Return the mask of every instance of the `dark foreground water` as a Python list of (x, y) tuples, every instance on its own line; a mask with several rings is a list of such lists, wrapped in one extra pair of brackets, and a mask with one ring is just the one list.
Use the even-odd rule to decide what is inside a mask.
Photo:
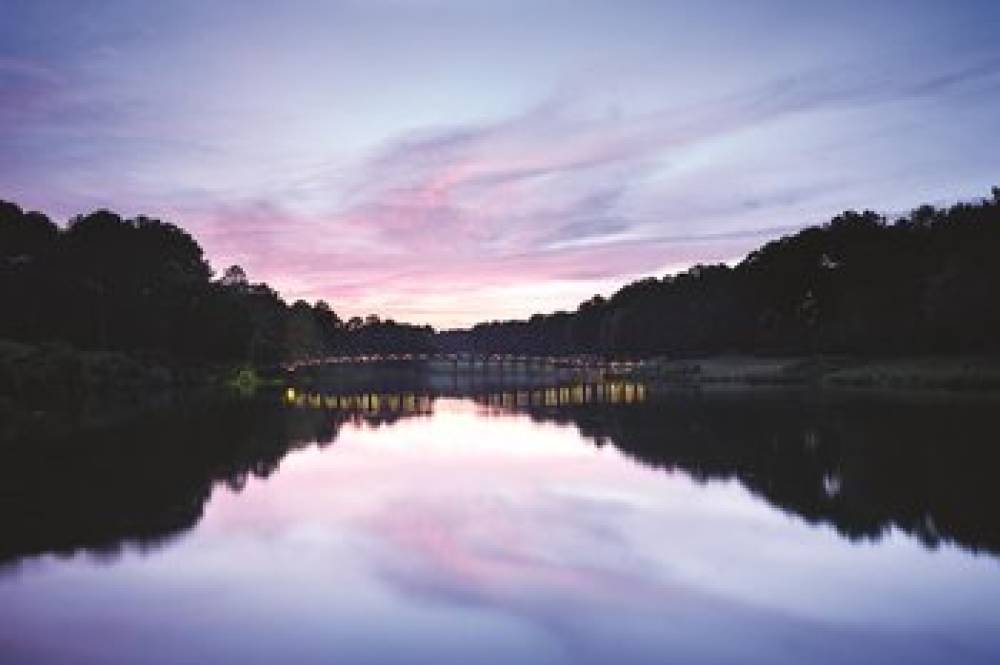
[(0, 465), (0, 664), (376, 663), (1000, 663), (1000, 425), (996, 403), (943, 404), (939, 401), (807, 396), (797, 394), (661, 395), (640, 386), (619, 385), (441, 394), (302, 394), (206, 407), (194, 405), (57, 442), (7, 446)]

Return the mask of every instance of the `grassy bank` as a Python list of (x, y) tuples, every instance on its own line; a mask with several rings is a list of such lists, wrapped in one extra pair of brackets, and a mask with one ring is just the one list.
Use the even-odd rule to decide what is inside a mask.
[(878, 359), (836, 356), (794, 357), (715, 356), (706, 358), (675, 360), (654, 360), (645, 362), (640, 372), (644, 378), (670, 383), (693, 384), (797, 385), (832, 388), (857, 388), (989, 391), (1000, 390), (1000, 357), (935, 357)]
[(151, 358), (111, 352), (84, 351), (62, 344), (27, 345), (0, 339), (0, 441), (24, 431), (44, 429), (104, 414), (112, 415), (168, 401), (184, 393), (207, 390), (251, 392), (265, 382), (253, 368), (168, 366)]

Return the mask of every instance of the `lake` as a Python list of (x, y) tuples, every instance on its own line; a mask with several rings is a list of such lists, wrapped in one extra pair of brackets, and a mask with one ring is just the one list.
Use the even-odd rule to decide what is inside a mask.
[(137, 420), (92, 427), (62, 438), (7, 446), (0, 470), (0, 664), (375, 663), (1000, 663), (1000, 424), (995, 401), (774, 391), (675, 391), (628, 383), (582, 385), (417, 387), (393, 391), (289, 390), (280, 395), (160, 408)]

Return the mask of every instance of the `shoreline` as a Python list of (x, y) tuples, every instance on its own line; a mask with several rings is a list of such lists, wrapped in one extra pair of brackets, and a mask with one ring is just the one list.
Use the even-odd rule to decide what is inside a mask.
[(861, 389), (956, 392), (1000, 392), (1000, 357), (984, 356), (936, 356), (891, 358), (881, 357), (866, 358), (855, 356), (741, 356), (733, 355), (673, 360), (657, 359), (646, 361), (636, 374), (642, 378), (675, 385), (719, 385), (807, 387), (825, 389)]
[[(238, 396), (293, 384), (324, 383), (324, 378), (309, 371), (291, 377), (248, 367), (168, 367), (141, 356), (118, 353), (82, 351), (63, 345), (28, 345), (0, 339), (0, 439), (5, 440), (29, 430), (44, 429), (90, 420), (115, 419), (125, 413), (185, 400), (185, 396), (212, 394)], [(731, 354), (680, 359), (648, 358), (623, 371), (588, 373), (589, 381), (624, 379), (647, 382), (652, 387), (717, 390), (791, 389), (866, 394), (918, 394), (935, 399), (952, 399), (958, 396), (1000, 397), (1000, 356), (976, 356), (870, 357), (839, 355), (749, 356)], [(356, 388), (398, 382), (401, 371), (410, 381), (417, 377), (432, 384), (445, 373), (438, 368), (416, 364), (411, 367), (338, 366), (337, 381)], [(536, 381), (580, 381), (581, 374), (563, 369), (522, 376), (516, 372), (495, 372), (488, 369), (469, 375), (480, 382), (501, 379), (502, 383), (530, 378)]]

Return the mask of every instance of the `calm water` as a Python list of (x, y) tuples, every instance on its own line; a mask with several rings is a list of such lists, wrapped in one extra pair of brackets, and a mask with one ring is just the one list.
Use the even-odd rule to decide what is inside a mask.
[(999, 663), (1000, 644), (1000, 491), (995, 480), (1000, 456), (996, 405), (779, 395), (660, 395), (635, 385), (558, 391), (480, 391), (476, 394), (295, 395), (205, 408), (192, 406), (49, 444), (10, 446), (0, 470), (0, 664), (204, 663)]

